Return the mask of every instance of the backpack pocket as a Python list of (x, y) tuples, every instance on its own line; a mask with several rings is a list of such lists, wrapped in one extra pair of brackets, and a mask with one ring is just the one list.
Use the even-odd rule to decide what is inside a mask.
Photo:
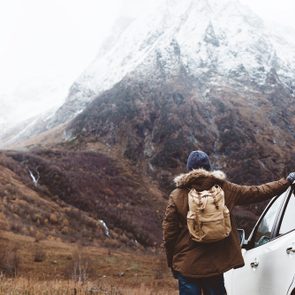
[(198, 242), (202, 242), (204, 238), (205, 234), (202, 230), (200, 226), (200, 223), (195, 219), (188, 218), (187, 221), (187, 225), (189, 233), (192, 239), (193, 240)]
[(200, 216), (200, 226), (201, 230), (204, 234), (203, 241), (206, 242), (212, 242), (220, 240), (225, 238), (226, 237), (226, 233), (224, 220), (224, 216), (223, 212), (215, 212), (211, 214), (207, 214), (206, 216)]

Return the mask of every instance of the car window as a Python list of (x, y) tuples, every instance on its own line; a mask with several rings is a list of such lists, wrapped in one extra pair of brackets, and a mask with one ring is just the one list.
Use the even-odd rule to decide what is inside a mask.
[(257, 247), (266, 243), (270, 241), (271, 239), (271, 234), (274, 224), (277, 215), (285, 195), (283, 193), (281, 196), (277, 198), (269, 208), (264, 216), (260, 221), (253, 237), (254, 247)]
[(282, 221), (279, 232), (279, 234), (284, 234), (294, 229), (295, 229), (295, 198), (294, 193), (293, 193), (290, 198), (287, 205)]

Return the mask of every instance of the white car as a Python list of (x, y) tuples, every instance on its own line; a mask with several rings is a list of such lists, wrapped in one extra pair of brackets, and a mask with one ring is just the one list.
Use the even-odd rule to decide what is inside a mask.
[(225, 283), (228, 295), (295, 295), (295, 194), (295, 187), (293, 183), (293, 188), (290, 187), (286, 192), (279, 196), (272, 199), (264, 211), (247, 240), (245, 240), (244, 230), (238, 232), (243, 234), (241, 236), (242, 253), (245, 261), (245, 266), (225, 273)]

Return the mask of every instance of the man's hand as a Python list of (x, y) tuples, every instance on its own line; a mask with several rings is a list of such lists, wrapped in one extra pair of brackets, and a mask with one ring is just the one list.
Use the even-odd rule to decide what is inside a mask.
[(287, 180), (291, 183), (289, 184), (293, 184), (293, 183), (295, 180), (295, 172), (291, 172), (287, 177)]

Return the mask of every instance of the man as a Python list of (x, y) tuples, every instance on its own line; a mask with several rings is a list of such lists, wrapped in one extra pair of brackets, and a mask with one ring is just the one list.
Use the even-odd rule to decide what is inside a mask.
[(208, 190), (215, 185), (219, 185), (224, 192), (225, 204), (230, 213), (235, 205), (243, 205), (266, 200), (284, 192), (295, 179), (295, 172), (289, 174), (287, 178), (257, 186), (241, 186), (227, 181), (225, 174), (221, 171), (211, 171), (211, 166), (208, 155), (202, 151), (192, 151), (187, 160), (187, 168), (189, 172), (178, 176), (174, 180), (177, 188), (171, 193), (163, 222), (163, 231), (164, 245), (166, 252), (168, 265), (177, 279), (179, 284), (179, 291), (181, 295), (200, 295), (203, 289), (205, 294), (214, 295), (224, 295), (226, 292), (224, 285), (223, 273), (233, 268), (243, 267), (244, 263), (241, 253), (240, 244), (236, 228), (233, 222), (231, 232), (228, 237), (217, 242), (209, 243), (199, 243), (192, 240), (187, 227), (188, 199), (188, 194), (191, 188), (195, 188), (198, 191)]

